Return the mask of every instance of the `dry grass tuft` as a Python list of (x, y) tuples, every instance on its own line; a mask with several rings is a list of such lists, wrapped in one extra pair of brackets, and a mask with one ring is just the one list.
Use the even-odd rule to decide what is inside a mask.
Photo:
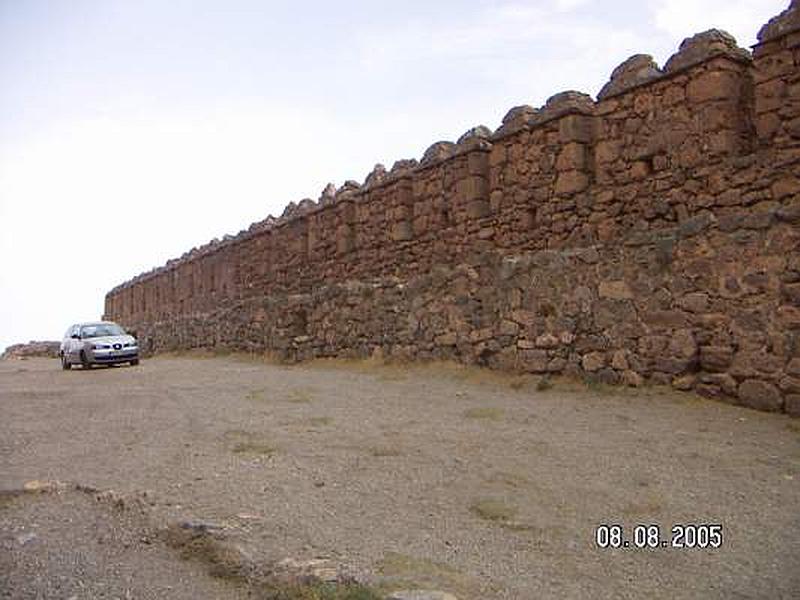
[(277, 450), (277, 448), (271, 445), (265, 443), (254, 441), (237, 442), (232, 448), (232, 452), (236, 454), (255, 454), (267, 456), (273, 455)]
[(528, 478), (521, 474), (504, 471), (500, 471), (491, 474), (487, 479), (487, 482), (501, 484), (508, 487), (517, 488), (531, 484)]
[(460, 597), (475, 597), (477, 584), (473, 579), (447, 564), (424, 558), (416, 557), (394, 552), (387, 552), (377, 566), (377, 571), (379, 575), (390, 580), (390, 585), (380, 585), (381, 590), (385, 587), (387, 591), (399, 588), (416, 588), (441, 589), (451, 591)]
[(474, 419), (491, 420), (495, 421), (501, 419), (503, 415), (503, 411), (501, 408), (493, 407), (479, 407), (475, 408), (469, 409), (462, 414), (466, 418)]
[(205, 564), (210, 575), (224, 579), (239, 581), (245, 581), (246, 566), (242, 556), (239, 552), (205, 532), (199, 532), (173, 524), (161, 532), (161, 537), (168, 546), (179, 551), (181, 557), (185, 560), (194, 560)]
[(495, 522), (506, 522), (511, 520), (517, 513), (517, 509), (502, 500), (496, 499), (485, 499), (474, 502), (470, 507), (470, 511), (485, 520)]
[(277, 452), (277, 447), (266, 442), (261, 434), (237, 429), (227, 431), (222, 435), (225, 441), (232, 444), (229, 449), (235, 454), (252, 454), (257, 455), (270, 456)]
[(285, 399), (291, 403), (300, 404), (311, 403), (313, 399), (312, 391), (305, 389), (296, 389), (289, 392)]
[(403, 451), (399, 447), (389, 446), (374, 446), (369, 449), (370, 454), (375, 457), (397, 457), (403, 455)]
[(266, 389), (255, 389), (257, 390), (252, 390), (246, 394), (245, 398), (250, 401), (257, 401), (261, 402), (267, 400)]
[(18, 498), (19, 498), (24, 494), (24, 490), (0, 490), (0, 510), (7, 508), (14, 504)]

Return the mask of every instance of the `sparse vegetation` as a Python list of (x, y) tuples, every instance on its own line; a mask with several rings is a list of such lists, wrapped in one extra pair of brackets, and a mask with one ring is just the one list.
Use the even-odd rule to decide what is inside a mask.
[(496, 522), (506, 522), (512, 519), (516, 514), (516, 508), (499, 499), (485, 499), (474, 502), (470, 507), (470, 510), (479, 517), (485, 520)]
[(246, 399), (252, 401), (265, 401), (267, 398), (266, 389), (258, 389), (250, 391), (246, 395)]
[[(424, 558), (416, 557), (394, 552), (387, 552), (383, 558), (377, 565), (377, 572), (382, 576), (391, 580), (391, 587), (387, 586), (387, 590), (400, 587), (411, 588), (435, 588), (448, 590), (471, 597), (474, 595), (475, 582), (468, 576), (447, 564)], [(385, 586), (381, 585), (381, 589)]]
[(277, 448), (273, 445), (266, 442), (260, 434), (252, 432), (237, 429), (226, 431), (223, 437), (228, 442), (233, 443), (230, 449), (235, 454), (249, 454), (270, 456), (276, 452)]
[(528, 377), (524, 376), (513, 376), (508, 379), (508, 385), (510, 389), (517, 390), (521, 390), (527, 385), (528, 381)]
[(509, 487), (516, 488), (521, 487), (529, 483), (529, 480), (524, 475), (503, 471), (501, 472), (496, 472), (490, 475), (487, 480), (490, 483), (498, 483)]
[(312, 393), (308, 390), (302, 389), (295, 389), (290, 391), (286, 397), (286, 401), (293, 403), (299, 404), (310, 403), (313, 399)]
[(464, 412), (464, 417), (472, 419), (495, 420), (499, 420), (503, 415), (503, 410), (496, 407), (479, 407), (475, 408), (469, 409)]
[(194, 560), (205, 564), (210, 575), (220, 578), (237, 581), (243, 581), (245, 577), (245, 567), (242, 556), (235, 550), (206, 533), (200, 533), (174, 524), (161, 532), (161, 537), (168, 546), (179, 551), (180, 556), (185, 560)]
[(602, 382), (592, 377), (587, 377), (584, 381), (585, 388), (595, 396), (602, 395), (602, 396), (619, 395), (621, 390), (620, 387), (616, 387)]
[(549, 376), (545, 376), (540, 378), (536, 386), (537, 391), (545, 391), (549, 390), (553, 388), (553, 384)]
[(375, 457), (395, 457), (400, 456), (404, 453), (402, 451), (399, 447), (387, 446), (375, 446), (370, 448), (370, 454)]
[(0, 510), (8, 507), (12, 505), (15, 501), (23, 492), (19, 490), (0, 490)]
[(333, 422), (333, 418), (326, 416), (319, 416), (317, 417), (313, 417), (309, 418), (306, 422), (309, 426), (314, 427), (323, 427), (329, 425)]
[(234, 445), (231, 451), (236, 454), (255, 454), (269, 456), (275, 453), (277, 449), (273, 446), (265, 443), (254, 441), (247, 441), (243, 442), (240, 442)]

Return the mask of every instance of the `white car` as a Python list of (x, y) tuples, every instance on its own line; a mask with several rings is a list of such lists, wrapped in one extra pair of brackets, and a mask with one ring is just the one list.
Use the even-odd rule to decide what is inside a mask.
[(66, 332), (60, 347), (60, 357), (63, 370), (69, 370), (75, 364), (80, 364), (85, 369), (89, 369), (92, 365), (99, 364), (113, 365), (126, 362), (133, 366), (139, 365), (139, 351), (137, 339), (126, 333), (123, 328), (113, 322), (103, 321), (71, 325)]

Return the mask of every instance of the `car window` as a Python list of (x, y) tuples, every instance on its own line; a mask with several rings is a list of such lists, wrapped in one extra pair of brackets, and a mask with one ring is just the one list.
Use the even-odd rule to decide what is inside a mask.
[(126, 335), (123, 329), (117, 325), (112, 323), (100, 323), (96, 324), (88, 325), (81, 327), (80, 336), (83, 339), (109, 336)]

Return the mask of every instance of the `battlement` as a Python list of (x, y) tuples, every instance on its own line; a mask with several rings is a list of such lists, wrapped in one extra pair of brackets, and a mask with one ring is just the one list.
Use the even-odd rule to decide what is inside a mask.
[[(763, 27), (752, 54), (721, 30), (710, 30), (687, 39), (661, 69), (648, 55), (634, 55), (616, 68), (596, 99), (573, 90), (552, 96), (543, 107), (519, 106), (511, 109), (495, 131), (479, 125), (454, 142), (440, 141), (430, 146), (419, 160), (400, 160), (389, 170), (378, 164), (363, 182), (326, 187), (319, 199), (290, 204), (279, 218), (270, 217), (233, 236), (214, 241), (117, 287), (106, 296), (106, 316), (146, 331), (154, 350), (178, 343), (184, 347), (212, 345), (277, 352), (288, 358), (380, 352), (420, 358), (443, 357), (535, 372), (584, 372), (610, 381), (635, 383), (645, 378), (741, 399), (754, 381), (774, 392), (772, 408), (800, 411), (800, 373), (790, 374), (800, 349), (800, 267), (797, 222), (800, 205), (800, 6), (796, 2)], [(765, 355), (772, 371), (738, 372), (731, 365), (755, 354)], [(702, 347), (724, 348), (724, 366), (704, 362)], [(743, 311), (759, 313), (756, 328), (736, 323)], [(424, 312), (429, 304), (440, 306), (445, 315)], [(676, 338), (685, 341), (683, 349), (671, 348)]]

